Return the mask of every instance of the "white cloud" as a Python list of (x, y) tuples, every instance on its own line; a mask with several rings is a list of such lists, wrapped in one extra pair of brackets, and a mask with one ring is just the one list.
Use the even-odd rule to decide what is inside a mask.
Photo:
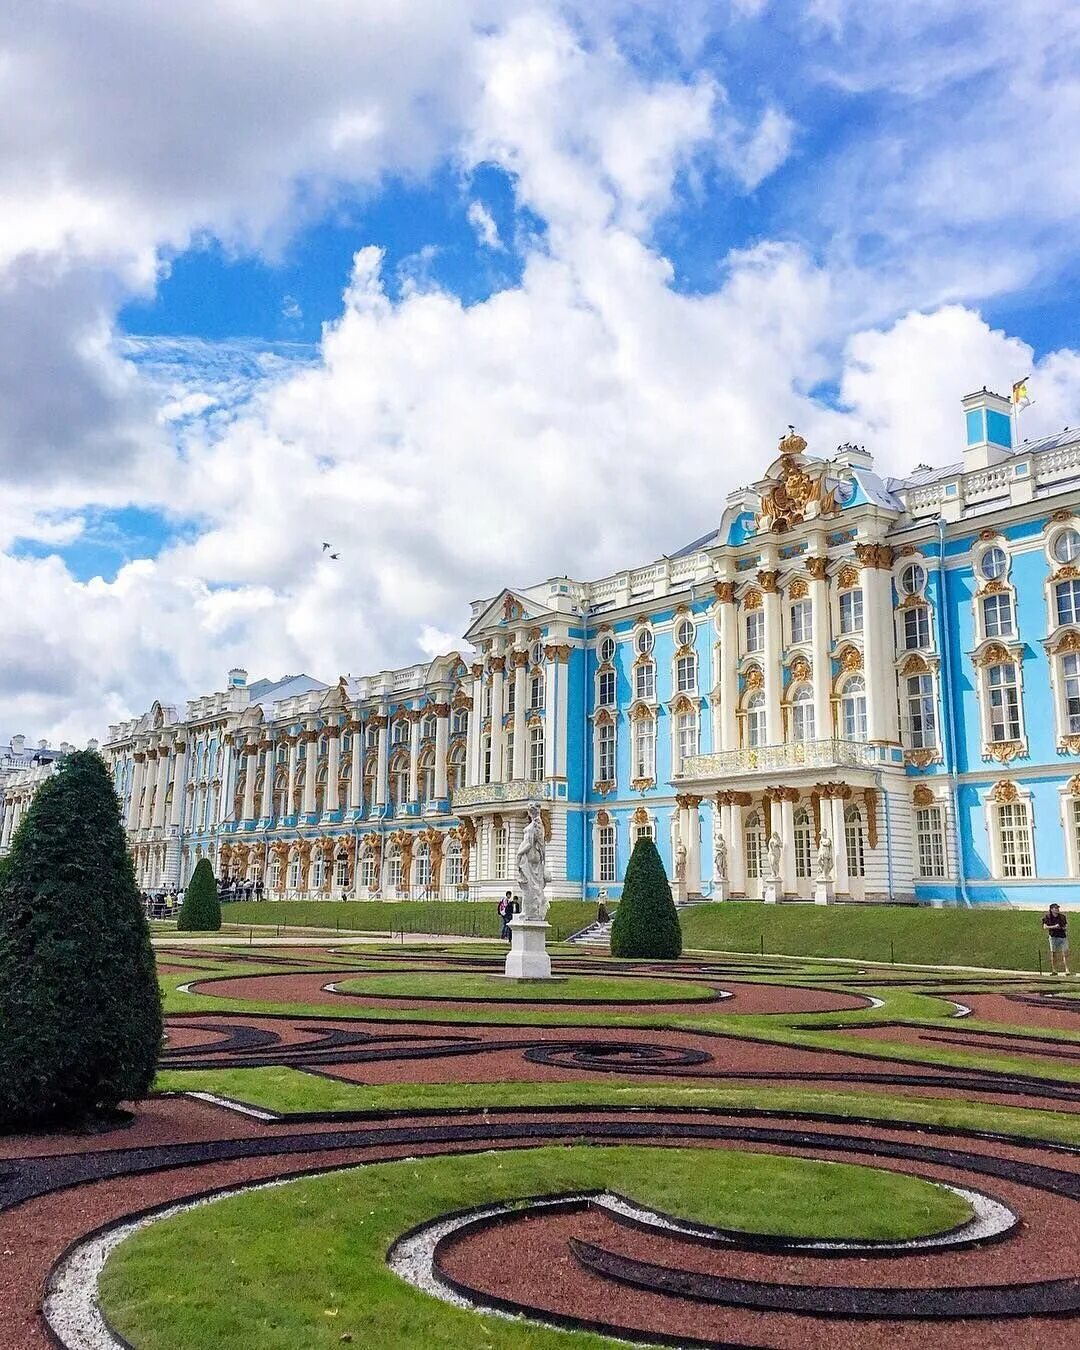
[(478, 240), (486, 247), (493, 250), (500, 250), (504, 247), (501, 241), (497, 225), (490, 211), (482, 201), (474, 200), (469, 203), (466, 214), (469, 222), (476, 233)]

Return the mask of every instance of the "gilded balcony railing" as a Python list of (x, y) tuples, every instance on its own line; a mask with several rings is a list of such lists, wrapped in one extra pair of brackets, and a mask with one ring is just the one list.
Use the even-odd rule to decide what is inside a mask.
[(880, 761), (877, 748), (862, 742), (839, 739), (830, 739), (777, 744), (688, 756), (684, 759), (679, 779), (715, 778), (727, 775), (803, 769), (826, 769), (840, 767), (873, 767)]
[(495, 783), (467, 786), (455, 789), (452, 795), (452, 808), (456, 810), (461, 807), (500, 803), (526, 802), (533, 799), (550, 800), (553, 794), (551, 781), (512, 780), (504, 783)]

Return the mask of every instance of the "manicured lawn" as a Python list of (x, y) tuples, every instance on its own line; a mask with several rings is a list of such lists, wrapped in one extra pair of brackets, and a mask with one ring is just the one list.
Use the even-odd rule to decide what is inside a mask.
[(462, 974), (432, 970), (424, 973), (380, 973), (338, 982), (337, 987), (344, 992), (384, 997), (541, 1002), (550, 1000), (610, 1003), (651, 1003), (715, 998), (715, 991), (707, 985), (691, 982), (627, 976), (568, 976), (552, 982), (537, 981), (518, 984), (485, 974)]
[(156, 1092), (205, 1091), (284, 1114), (331, 1111), (427, 1110), (546, 1106), (668, 1107), (673, 1106), (827, 1113), (870, 1119), (885, 1119), (1043, 1139), (1049, 1142), (1080, 1145), (1080, 1115), (985, 1104), (952, 1099), (888, 1096), (873, 1092), (834, 1093), (760, 1087), (731, 1089), (674, 1082), (642, 1087), (611, 1082), (390, 1084), (368, 1086), (329, 1079), (288, 1067), (207, 1070), (166, 1070), (157, 1075)]
[[(429, 933), (485, 937), (499, 937), (501, 921), (495, 902), (415, 901), (352, 901), (330, 902), (304, 901), (226, 903), (222, 905), (223, 922), (256, 925), (268, 924), (325, 928), (338, 931)], [(549, 909), (548, 922), (552, 925), (549, 941), (558, 941), (588, 925), (596, 919), (596, 904), (573, 901), (553, 901)]]
[(611, 1187), (649, 1206), (700, 1221), (758, 1232), (821, 1236), (902, 1237), (948, 1229), (970, 1216), (961, 1198), (917, 1178), (869, 1168), (722, 1149), (551, 1148), (372, 1165), (224, 1199), (150, 1226), (121, 1245), (107, 1264), (101, 1283), (103, 1307), (113, 1327), (142, 1350), (250, 1350), (328, 1350), (346, 1338), (368, 1350), (454, 1350), (481, 1345), (498, 1350), (596, 1350), (617, 1345), (604, 1337), (539, 1328), (457, 1309), (418, 1292), (387, 1269), (385, 1251), (405, 1230), (450, 1211), (532, 1196)]
[(766, 952), (797, 956), (840, 957), (880, 962), (997, 967), (1001, 969), (1037, 970), (1040, 956), (1046, 969), (1045, 941), (1037, 911), (839, 905), (835, 906), (793, 905), (767, 906), (749, 901), (694, 906), (680, 914), (685, 948), (752, 953)]

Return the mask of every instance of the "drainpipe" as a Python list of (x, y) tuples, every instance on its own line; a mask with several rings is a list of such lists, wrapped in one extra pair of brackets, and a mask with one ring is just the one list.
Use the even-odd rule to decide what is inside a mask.
[(953, 812), (959, 884), (962, 904), (970, 908), (972, 902), (966, 885), (956, 761), (957, 732), (952, 674), (952, 656), (946, 617), (949, 602), (947, 570), (945, 564), (945, 540), (944, 523), (939, 515), (937, 522), (939, 545), (939, 574), (941, 578), (941, 602), (937, 608), (937, 628), (942, 655), (945, 699), (947, 715), (946, 720), (949, 742), (946, 753), (946, 766)]
[(878, 785), (878, 789), (882, 796), (884, 804), (884, 816), (886, 839), (887, 881), (888, 894), (890, 899), (894, 898), (894, 880), (891, 823), (891, 812), (888, 789), (885, 785), (882, 771), (878, 770), (876, 776)]
[(590, 738), (588, 653), (589, 611), (588, 603), (584, 603), (581, 608), (583, 635), (583, 659), (584, 663), (583, 684), (583, 728), (581, 766), (582, 777), (581, 800), (581, 845), (582, 849), (580, 898), (583, 903), (587, 898), (588, 853), (587, 808), (588, 784), (588, 759)]

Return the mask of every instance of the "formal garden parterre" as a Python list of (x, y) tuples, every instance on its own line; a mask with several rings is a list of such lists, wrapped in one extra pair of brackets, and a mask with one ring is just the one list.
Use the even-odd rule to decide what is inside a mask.
[(497, 981), (503, 949), (490, 943), (421, 950), (318, 942), (288, 948), (248, 941), (209, 946), (178, 934), (157, 940), (167, 1031), (153, 1097), (98, 1132), (6, 1137), (0, 1143), (0, 1249), (6, 1253), (0, 1317), (19, 1347), (248, 1347), (397, 1346), (596, 1347), (609, 1345), (868, 1346), (1071, 1346), (1080, 1324), (1080, 1262), (1074, 1241), (1080, 1180), (1080, 984), (1030, 975), (702, 953), (675, 961), (619, 961), (560, 947), (554, 961), (562, 981), (540, 988)]

